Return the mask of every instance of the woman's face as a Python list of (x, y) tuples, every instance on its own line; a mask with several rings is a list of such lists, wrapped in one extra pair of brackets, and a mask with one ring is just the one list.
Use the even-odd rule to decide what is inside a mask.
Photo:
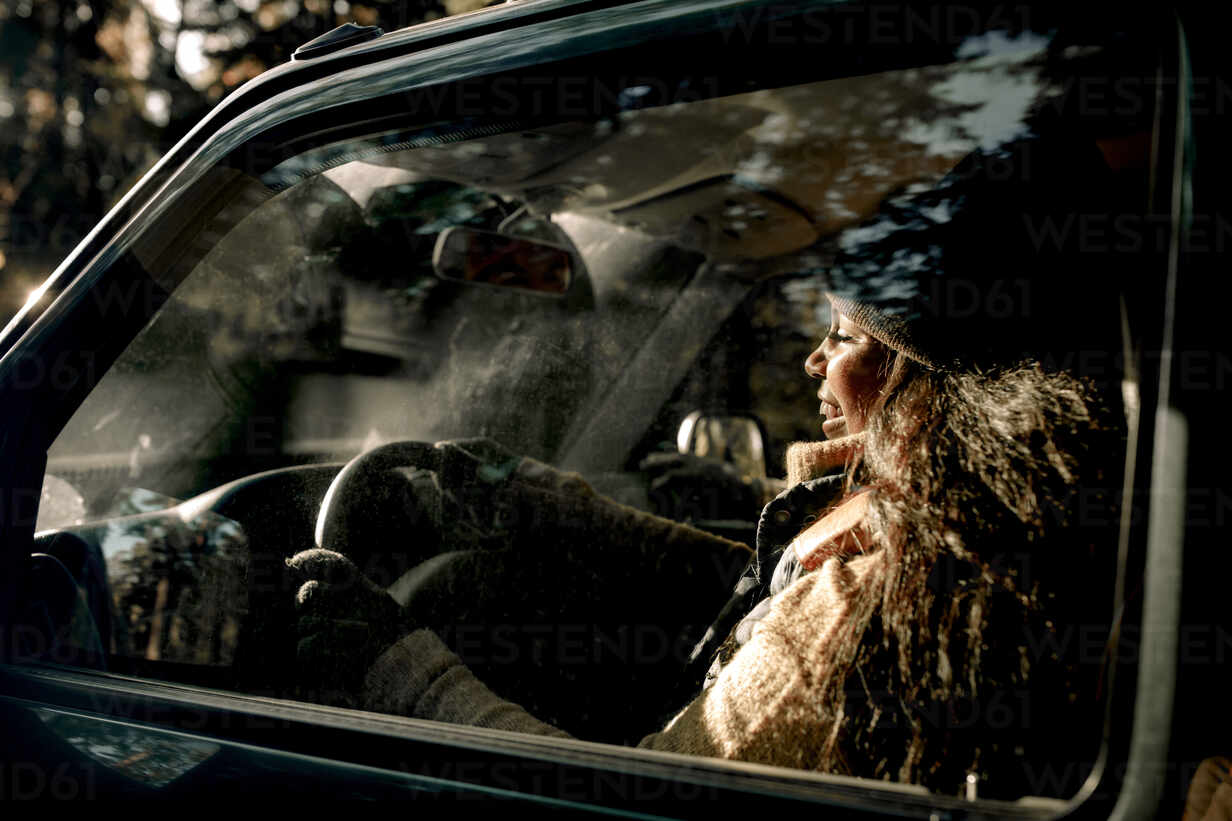
[(863, 431), (869, 413), (886, 381), (889, 350), (846, 316), (832, 308), (832, 321), (829, 333), (805, 361), (804, 367), (809, 376), (822, 380), (817, 396), (821, 401), (820, 412), (825, 418), (821, 430), (828, 440)]

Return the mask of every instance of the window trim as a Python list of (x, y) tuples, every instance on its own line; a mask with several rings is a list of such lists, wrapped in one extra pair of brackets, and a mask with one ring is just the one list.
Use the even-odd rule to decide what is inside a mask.
[(1172, 732), (1173, 704), (1176, 689), (1186, 517), (1186, 488), (1188, 429), (1186, 417), (1174, 401), (1172, 383), (1179, 365), (1173, 354), (1176, 319), (1176, 295), (1182, 240), (1192, 223), (1189, 193), (1192, 157), (1192, 125), (1189, 108), (1192, 81), (1184, 28), (1176, 21), (1177, 80), (1172, 101), (1161, 87), (1160, 112), (1166, 111), (1169, 101), (1175, 109), (1173, 133), (1167, 135), (1171, 147), (1169, 175), (1159, 186), (1167, 202), (1172, 228), (1168, 250), (1158, 371), (1159, 389), (1150, 438), (1150, 509), (1147, 523), (1142, 634), (1130, 748), (1121, 791), (1110, 818), (1118, 820), (1153, 818), (1163, 797), (1165, 769)]
[(1016, 802), (964, 799), (932, 794), (920, 787), (741, 762), (625, 747), (575, 739), (549, 738), (284, 700), (47, 665), (24, 667), (0, 664), (0, 700), (92, 714), (142, 726), (187, 732), (215, 742), (251, 745), (272, 755), (291, 754), (325, 759), (343, 766), (373, 767), (411, 777), (442, 778), (439, 772), (412, 769), (415, 763), (448, 767), (456, 752), (492, 757), (491, 768), (475, 766), (474, 779), (454, 778), (458, 784), (483, 788), (507, 787), (510, 766), (526, 765), (527, 775), (558, 767), (561, 787), (589, 777), (599, 784), (613, 777), (645, 780), (639, 791), (673, 798), (672, 785), (690, 785), (674, 794), (685, 800), (701, 793), (709, 799), (796, 802), (821, 803), (832, 809), (927, 818), (938, 812), (1028, 819), (1053, 817), (1067, 806), (1065, 801), (1032, 797)]

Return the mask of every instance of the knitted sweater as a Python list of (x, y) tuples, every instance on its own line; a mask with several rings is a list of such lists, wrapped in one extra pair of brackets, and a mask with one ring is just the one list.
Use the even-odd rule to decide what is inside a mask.
[[(827, 646), (839, 637), (855, 601), (854, 593), (883, 570), (883, 553), (876, 552), (844, 562), (834, 557), (772, 598), (769, 613), (754, 626), (751, 638), (722, 669), (717, 678), (660, 731), (642, 738), (639, 747), (809, 769), (817, 766), (811, 757), (835, 729), (831, 716), (818, 713), (821, 691), (828, 684), (824, 663)], [(526, 710), (495, 695), (430, 630), (418, 630), (403, 638), (380, 657), (367, 674), (362, 706), (371, 710), (472, 726), (568, 738), (566, 733), (533, 717)]]

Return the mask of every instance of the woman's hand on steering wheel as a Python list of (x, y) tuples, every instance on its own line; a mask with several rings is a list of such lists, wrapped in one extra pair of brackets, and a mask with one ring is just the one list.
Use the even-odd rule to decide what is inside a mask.
[(435, 443), (399, 442), (382, 446), (356, 457), (338, 474), (325, 497), (318, 518), (316, 536), (318, 546), (348, 556), (375, 581), (390, 585), (404, 572), (437, 554), (454, 551), (510, 547), (544, 523), (561, 518), (561, 507), (599, 498), (581, 477), (519, 455), (489, 439), (468, 439)]
[(321, 703), (350, 707), (357, 706), (365, 675), (379, 655), (414, 629), (405, 610), (386, 592), (363, 575), (352, 561), (336, 552), (315, 548), (298, 553), (285, 563), (299, 586), (296, 594), (297, 624), (297, 678), (303, 697)]

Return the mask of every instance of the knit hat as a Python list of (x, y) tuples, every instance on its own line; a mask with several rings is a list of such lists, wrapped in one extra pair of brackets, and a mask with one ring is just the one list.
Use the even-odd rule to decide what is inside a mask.
[(831, 304), (883, 344), (934, 370), (984, 368), (1034, 359), (1049, 367), (1075, 368), (1077, 356), (1092, 350), (1119, 353), (1119, 305), (1106, 229), (1112, 225), (1113, 178), (1093, 142), (1031, 137), (992, 150), (972, 152), (937, 185), (926, 191), (907, 191), (886, 201), (873, 219), (839, 236), (840, 250), (830, 277)]

